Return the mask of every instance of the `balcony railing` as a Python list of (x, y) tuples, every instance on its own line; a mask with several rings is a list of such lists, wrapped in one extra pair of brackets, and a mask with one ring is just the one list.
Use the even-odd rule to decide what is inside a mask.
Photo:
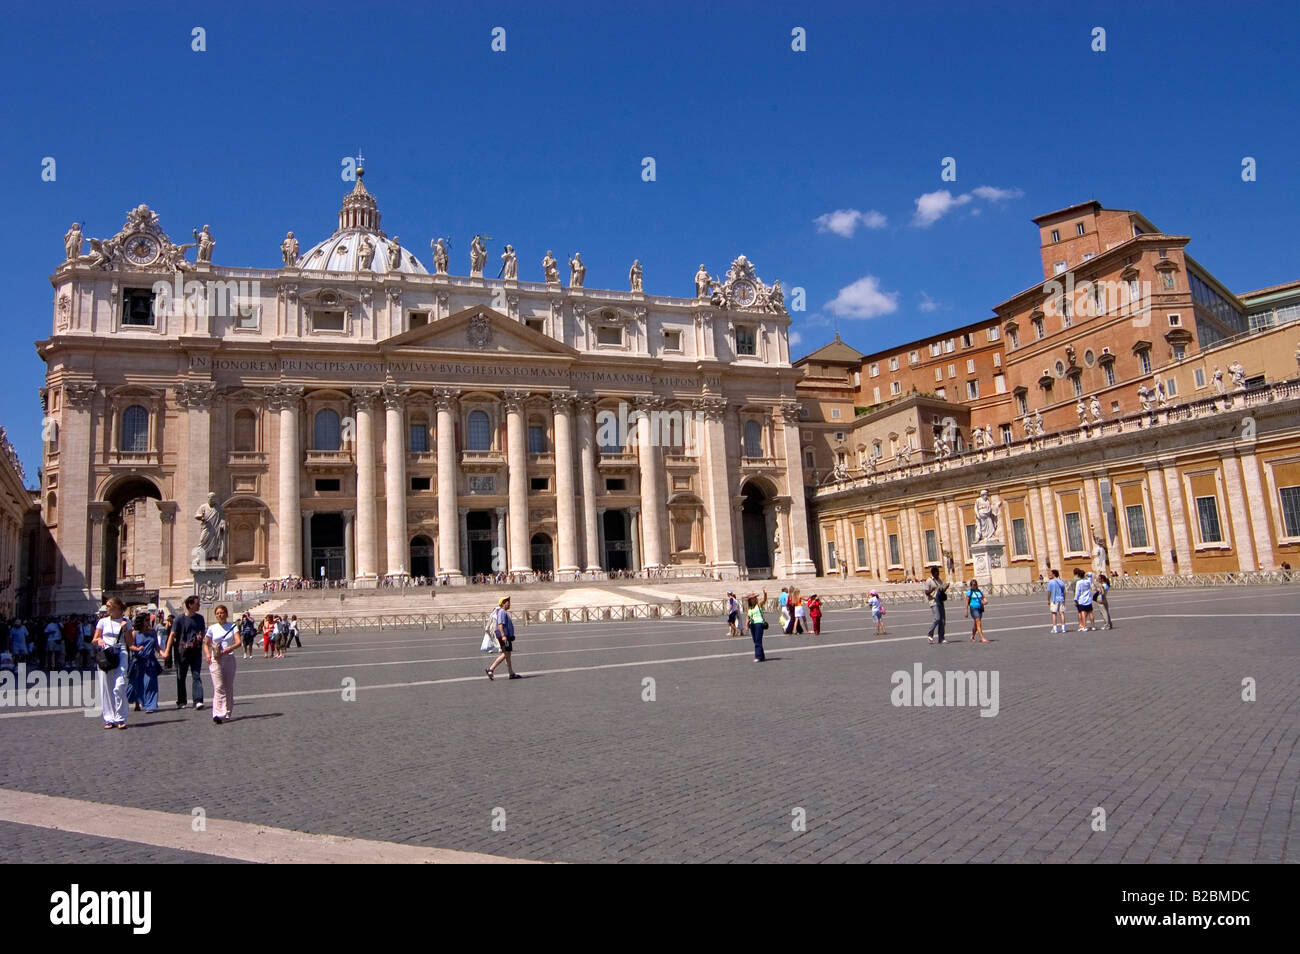
[(461, 456), (461, 465), (468, 468), (505, 465), (507, 456), (500, 450), (463, 450)]
[(351, 466), (353, 461), (351, 452), (347, 450), (324, 450), (308, 449), (306, 453), (306, 467), (334, 468)]
[(629, 452), (608, 452), (602, 451), (599, 456), (598, 466), (602, 468), (631, 468), (637, 466), (637, 454)]

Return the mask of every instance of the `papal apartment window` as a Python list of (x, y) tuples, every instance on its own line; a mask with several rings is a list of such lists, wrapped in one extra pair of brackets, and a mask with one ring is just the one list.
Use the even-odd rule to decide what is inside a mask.
[(314, 418), (313, 429), (313, 449), (320, 451), (339, 451), (341, 446), (340, 419), (337, 412), (329, 408), (318, 411)]
[(152, 290), (146, 289), (124, 289), (123, 294), (122, 325), (127, 326), (154, 326), (155, 320), (153, 310), (154, 296)]
[(1290, 537), (1300, 537), (1300, 486), (1279, 487), (1279, 494), (1283, 523), (1284, 535)]
[(949, 364), (947, 369), (949, 378), (956, 377), (955, 364)]
[(1079, 553), (1084, 552), (1084, 547), (1081, 517), (1078, 512), (1066, 512), (1064, 516), (1067, 540), (1067, 551), (1073, 553)]
[(124, 410), (122, 416), (122, 434), (121, 451), (129, 453), (144, 453), (148, 451), (149, 411), (141, 405), (132, 405)]
[(1000, 338), (1000, 330), (998, 326), (992, 326), (986, 329), (986, 333), (988, 342), (997, 342)]
[(1053, 266), (1054, 274), (1060, 274), (1067, 270), (1067, 261), (1056, 261)]
[(1141, 350), (1138, 355), (1141, 370), (1144, 375), (1149, 375), (1152, 370), (1150, 355), (1149, 350)]
[(955, 351), (956, 343), (954, 338), (950, 338), (943, 341), (944, 353), (951, 353)]
[(1019, 346), (1018, 334), (1015, 330), (1009, 332), (1009, 344), (1011, 349), (1014, 350)]
[(737, 354), (743, 356), (756, 356), (757, 352), (755, 329), (749, 327), (740, 326), (736, 328), (736, 344)]
[(878, 363), (872, 363), (869, 368), (869, 375), (872, 377), (877, 377), (879, 374), (879, 367)]
[(1013, 439), (1013, 433), (1011, 425), (1007, 423), (1000, 424), (1001, 440), (1002, 444), (1006, 445), (1012, 443)]
[(993, 366), (996, 368), (1000, 368), (1002, 365), (1002, 358), (1000, 352), (995, 352), (993, 355)]
[(345, 319), (344, 312), (340, 310), (313, 310), (311, 316), (311, 323), (313, 332), (343, 332), (345, 328)]
[(978, 380), (969, 380), (967, 383), (967, 398), (973, 400), (979, 398), (979, 389)]
[(1116, 384), (1116, 379), (1114, 369), (1113, 362), (1109, 362), (1104, 365), (1104, 372), (1106, 380), (1108, 386), (1112, 386)]
[(967, 373), (975, 373), (975, 363), (974, 359), (968, 359), (967, 364)]
[[(597, 329), (597, 345), (620, 346), (623, 344), (623, 329), (618, 326), (602, 326)], [(753, 352), (740, 351), (739, 353), (748, 354)], [(738, 330), (737, 337), (739, 345), (740, 334)]]
[(1083, 236), (1085, 233), (1085, 225), (1082, 223), (1076, 223), (1076, 234), (1079, 236)]
[(909, 364), (916, 364), (920, 362), (920, 356), (918, 351), (911, 351), (909, 355)]
[(682, 336), (680, 330), (664, 331), (664, 350), (670, 352), (682, 352)]
[(936, 341), (929, 344), (929, 352), (931, 357), (936, 357), (940, 355), (942, 350), (941, 343)]
[(475, 410), (470, 413), (468, 417), (467, 449), (474, 451), (486, 451), (491, 449), (491, 438), (490, 421), (487, 413), (481, 410)]
[(1143, 506), (1139, 503), (1125, 506), (1125, 513), (1128, 530), (1129, 545), (1134, 548), (1145, 548), (1149, 546)]
[(1026, 394), (1020, 393), (1015, 395), (1018, 415), (1024, 415), (1028, 413)]
[(901, 383), (897, 381), (893, 381), (890, 386), (891, 390), (891, 395), (897, 395), (901, 394)]
[(1051, 230), (1051, 241), (1055, 243), (1060, 241), (1060, 235), (1059, 230)]
[(966, 333), (962, 335), (962, 346), (965, 348), (970, 348), (973, 344), (973, 339), (971, 333)]
[(408, 330), (428, 325), (429, 321), (429, 313), (425, 311), (410, 311), (408, 319)]
[(1044, 322), (1042, 318), (1033, 318), (1032, 323), (1036, 338), (1040, 340), (1045, 336)]
[(943, 371), (942, 367), (935, 367), (935, 378), (936, 382), (943, 380)]
[(889, 359), (889, 366), (891, 371), (895, 371), (899, 370), (899, 361), (898, 357), (894, 356)]
[(744, 453), (747, 458), (762, 458), (762, 429), (759, 423), (753, 420), (746, 422), (744, 429)]
[(1214, 496), (1196, 497), (1196, 503), (1201, 539), (1203, 543), (1222, 543), (1223, 539), (1217, 506), (1217, 500)]
[(1026, 520), (1022, 518), (1013, 518), (1012, 523), (1013, 555), (1019, 557), (1029, 557), (1029, 547)]

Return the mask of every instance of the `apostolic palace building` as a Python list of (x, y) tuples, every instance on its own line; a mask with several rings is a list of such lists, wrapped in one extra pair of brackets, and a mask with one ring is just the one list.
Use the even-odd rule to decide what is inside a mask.
[(345, 579), (354, 587), (419, 576), (457, 583), (482, 573), (568, 578), (619, 571), (739, 576), (811, 574), (796, 395), (783, 293), (763, 283), (742, 255), (724, 276), (695, 275), (696, 298), (664, 297), (643, 292), (641, 266), (633, 262), (627, 291), (587, 289), (580, 254), (568, 259), (568, 282), (549, 251), (536, 281), (520, 280), (518, 255), (505, 245), (498, 278), (484, 277), (486, 246), (477, 235), (469, 247), (469, 277), (448, 274), (448, 243), (433, 243), (431, 273), (412, 251), (381, 231), (379, 208), (360, 170), (332, 235), (302, 252), (292, 232), (282, 243), (283, 267), (264, 269), (214, 265), (214, 238), (205, 225), (192, 244), (174, 245), (153, 210), (135, 207), (117, 236), (86, 241), (75, 224), (66, 237), (65, 261), (54, 274), (53, 334), (36, 345), (47, 366), (41, 508), (48, 535), (36, 572), (38, 611), (84, 610), (114, 591), (172, 599), (192, 591), (195, 567), (223, 564), (231, 591), (286, 577)]

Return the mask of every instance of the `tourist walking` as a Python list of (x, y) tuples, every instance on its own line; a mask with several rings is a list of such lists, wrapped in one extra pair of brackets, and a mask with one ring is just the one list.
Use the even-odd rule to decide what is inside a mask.
[(783, 632), (789, 632), (792, 620), (789, 603), (790, 597), (790, 589), (783, 586), (778, 598), (779, 624)]
[(817, 594), (812, 594), (807, 601), (807, 608), (808, 618), (810, 622), (812, 634), (819, 635), (821, 631), (821, 621), (823, 613), (821, 602)]
[(1113, 630), (1113, 623), (1108, 600), (1108, 592), (1110, 588), (1110, 583), (1107, 574), (1099, 574), (1093, 588), (1093, 596), (1094, 608), (1099, 606), (1103, 613), (1107, 630)]
[(966, 599), (966, 615), (973, 620), (971, 641), (978, 640), (985, 643), (989, 642), (982, 632), (982, 618), (986, 602), (985, 597), (979, 586), (978, 581), (973, 579), (965, 595)]
[(162, 655), (164, 659), (173, 659), (175, 663), (177, 690), (177, 708), (185, 708), (187, 704), (186, 677), (190, 677), (192, 684), (193, 705), (196, 710), (203, 708), (203, 685), (201, 675), (202, 650), (206, 625), (204, 618), (198, 612), (200, 601), (198, 595), (189, 595), (184, 602), (184, 614), (176, 619), (169, 635), (166, 647)]
[(303, 648), (299, 636), (299, 625), (296, 615), (291, 615), (288, 624), (288, 637), (286, 643), (286, 649), (291, 641), (297, 648)]
[(504, 661), (510, 679), (522, 678), (513, 670), (511, 658), (514, 638), (514, 625), (509, 613), (510, 597), (501, 597), (492, 613), (492, 621), (501, 651), (485, 672), (489, 680), (493, 680), (496, 668)]
[(97, 648), (98, 688), (101, 701), (101, 712), (104, 729), (126, 729), (129, 656), (134, 647), (134, 635), (131, 622), (126, 618), (122, 601), (114, 597), (106, 605), (109, 613), (97, 622), (93, 643)]
[(1059, 570), (1051, 569), (1047, 587), (1049, 599), (1049, 606), (1052, 622), (1052, 633), (1065, 633), (1065, 616), (1066, 582), (1060, 578)]
[(154, 713), (158, 711), (159, 691), (158, 676), (160, 667), (157, 654), (159, 649), (157, 637), (148, 613), (143, 611), (136, 616), (134, 624), (136, 653), (129, 670), (129, 701), (133, 702), (137, 712), (143, 708), (144, 713)]
[(763, 613), (763, 606), (767, 600), (767, 594), (764, 589), (760, 603), (758, 594), (750, 592), (746, 597), (747, 604), (746, 621), (754, 647), (754, 662), (766, 661), (762, 641), (766, 623)]
[(875, 622), (875, 635), (879, 636), (886, 635), (884, 618), (886, 613), (883, 603), (876, 590), (871, 590), (869, 596), (868, 604)]
[(257, 626), (250, 613), (246, 610), (241, 617), (240, 626), (240, 634), (243, 651), (243, 658), (247, 659), (252, 658), (254, 646), (257, 636)]
[(793, 611), (792, 619), (793, 623), (791, 630), (792, 633), (803, 634), (805, 630), (804, 622), (807, 617), (807, 609), (806, 602), (798, 590), (792, 591)]
[(933, 612), (933, 622), (927, 633), (927, 639), (930, 644), (941, 643), (945, 642), (946, 609), (945, 611), (947, 584), (940, 580), (940, 572), (938, 566), (932, 566), (930, 579), (925, 583), (924, 594)]
[(1078, 615), (1078, 632), (1094, 630), (1092, 623), (1092, 573), (1085, 574), (1081, 568), (1075, 568), (1073, 572), (1076, 579), (1075, 584), (1074, 600)]
[(739, 625), (740, 605), (733, 591), (728, 590), (726, 600), (727, 608), (728, 634), (728, 638), (741, 636), (741, 630)]
[(222, 724), (230, 718), (234, 702), (234, 686), (236, 670), (235, 652), (242, 644), (241, 636), (236, 625), (228, 620), (228, 608), (222, 604), (214, 608), (215, 624), (207, 628), (204, 639), (204, 654), (213, 683), (213, 724)]
[(10, 651), (15, 663), (26, 662), (29, 651), (28, 642), (28, 631), (23, 621), (19, 618), (10, 629)]
[(271, 614), (267, 614), (263, 622), (262, 630), (264, 654), (264, 658), (270, 657), (275, 617)]

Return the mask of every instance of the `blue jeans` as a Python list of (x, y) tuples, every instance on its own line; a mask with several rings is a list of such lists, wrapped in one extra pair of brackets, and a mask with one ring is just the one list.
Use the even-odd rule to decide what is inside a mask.
[(183, 708), (187, 703), (186, 686), (187, 671), (191, 675), (193, 702), (198, 703), (203, 703), (203, 693), (201, 652), (192, 654), (178, 654), (175, 660), (177, 688), (177, 704)]
[(926, 636), (934, 637), (937, 629), (938, 640), (943, 642), (945, 633), (946, 615), (945, 603), (937, 601), (932, 605), (934, 620)]
[(750, 623), (750, 632), (754, 647), (754, 655), (756, 660), (764, 660), (765, 658), (762, 642), (763, 633), (765, 628), (766, 623)]

